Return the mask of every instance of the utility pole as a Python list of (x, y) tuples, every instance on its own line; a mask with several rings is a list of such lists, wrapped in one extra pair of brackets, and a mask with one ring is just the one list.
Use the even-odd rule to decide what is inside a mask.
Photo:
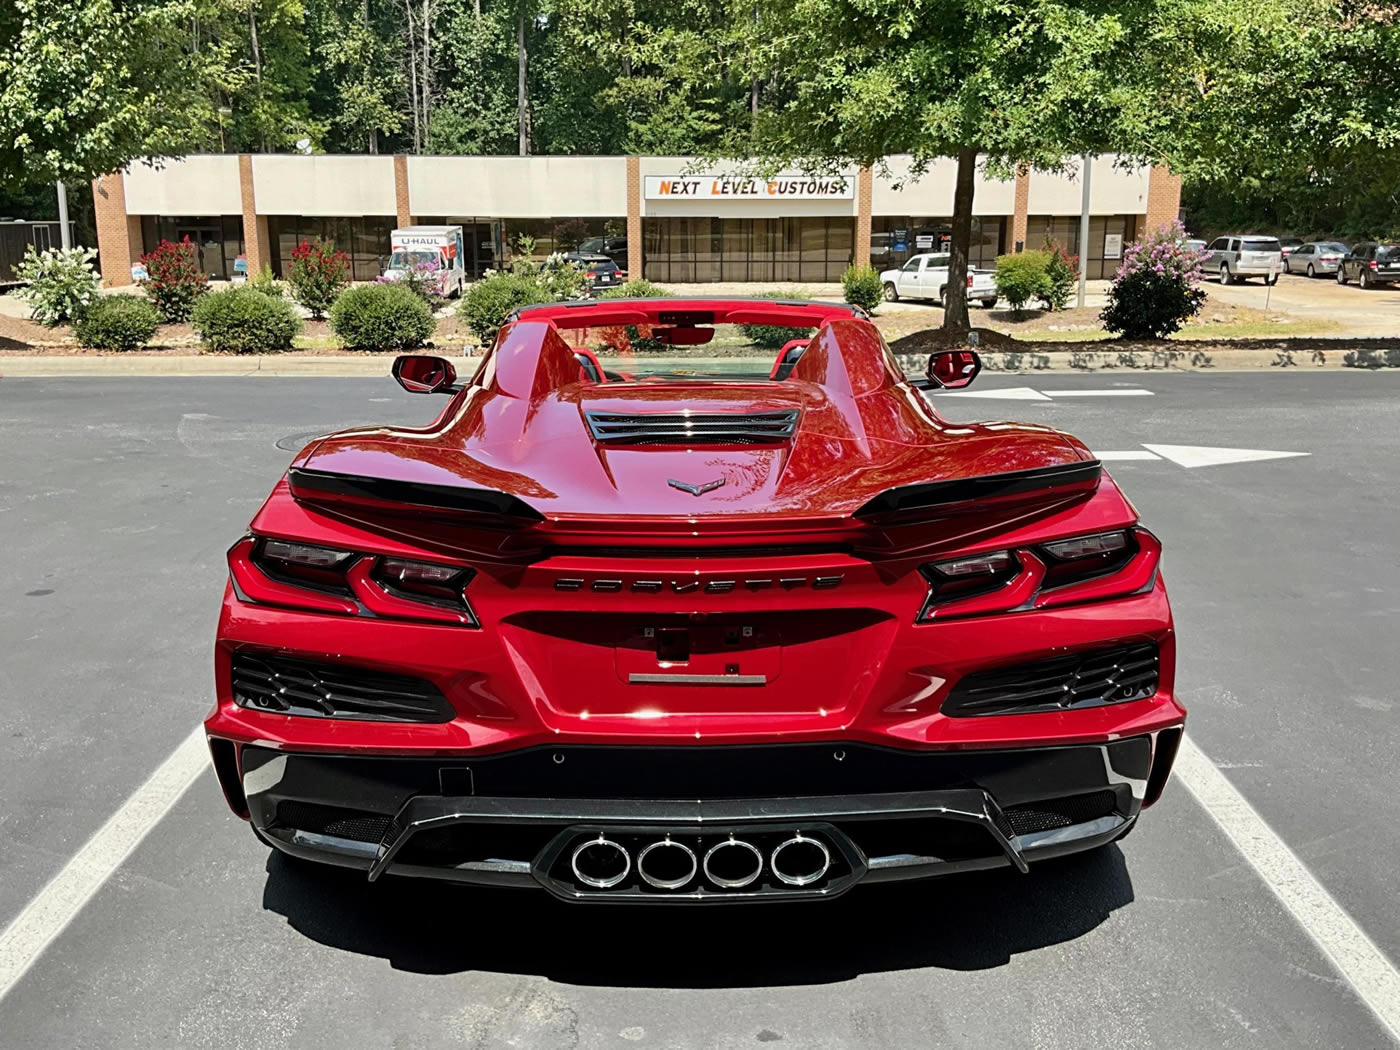
[(64, 182), (60, 180), (56, 183), (61, 246), (65, 250), (72, 248), (72, 239), (70, 230), (66, 189)]
[(1089, 253), (1090, 219), (1090, 178), (1091, 156), (1086, 153), (1081, 157), (1082, 197), (1079, 243), (1080, 268), (1077, 305), (1082, 310), (1086, 304), (1086, 288)]

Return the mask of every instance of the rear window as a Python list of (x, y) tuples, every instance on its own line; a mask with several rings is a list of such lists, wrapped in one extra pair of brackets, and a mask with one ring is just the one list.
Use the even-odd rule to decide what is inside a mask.
[(1281, 250), (1280, 242), (1274, 238), (1249, 238), (1242, 240), (1241, 251), (1254, 252), (1277, 252)]
[(1378, 261), (1392, 261), (1400, 259), (1400, 245), (1394, 244), (1380, 245), (1376, 251), (1376, 257)]

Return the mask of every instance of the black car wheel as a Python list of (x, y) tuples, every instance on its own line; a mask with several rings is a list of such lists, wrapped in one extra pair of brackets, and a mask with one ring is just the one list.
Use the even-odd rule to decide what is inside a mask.
[(885, 301), (892, 302), (897, 302), (900, 298), (895, 284), (891, 282), (886, 282), (883, 287), (883, 294)]
[(1373, 284), (1371, 279), (1369, 270), (1363, 267), (1360, 272), (1359, 281), (1360, 288), (1369, 290)]
[(1219, 273), (1219, 278), (1221, 286), (1231, 285), (1234, 281), (1228, 264), (1222, 264)]
[(1311, 279), (1315, 277), (1315, 271), (1313, 265), (1309, 262), (1306, 272), (1306, 276)]
[(1344, 263), (1339, 265), (1336, 274), (1336, 280), (1339, 285), (1346, 285), (1348, 282)]

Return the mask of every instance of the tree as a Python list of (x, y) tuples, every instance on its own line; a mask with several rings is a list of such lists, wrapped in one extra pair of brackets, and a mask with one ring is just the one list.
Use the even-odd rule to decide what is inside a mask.
[(937, 157), (957, 159), (945, 328), (968, 327), (965, 281), (977, 165), (1007, 177), (1018, 163), (1059, 170), (1076, 154), (1116, 151), (1145, 154), (1140, 80), (1124, 81), (1121, 72), (1138, 61), (1137, 44), (1167, 0), (1120, 0), (1112, 5), (1090, 0), (799, 0), (790, 6), (770, 4), (763, 24), (770, 46), (761, 53), (757, 76), (773, 78), (777, 103), (758, 112), (750, 145), (770, 164), (799, 162), (804, 168), (833, 170), (856, 164), (878, 165), (887, 154), (910, 153), (916, 177)]
[(194, 71), (171, 57), (182, 52), (185, 5), (172, 0), (9, 0), (0, 6), (0, 187), (13, 190), (22, 184), (62, 179), (75, 186), (144, 155), (179, 153), (197, 136), (188, 105), (197, 95)]

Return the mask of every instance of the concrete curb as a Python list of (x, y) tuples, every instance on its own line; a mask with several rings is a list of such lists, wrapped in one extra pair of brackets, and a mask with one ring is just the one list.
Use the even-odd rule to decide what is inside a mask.
[[(982, 356), (987, 374), (1146, 372), (1330, 370), (1346, 369), (1369, 370), (1400, 368), (1400, 350), (1335, 349), (1249, 350), (1187, 347), (1148, 351), (1076, 350), (983, 351)], [(0, 377), (76, 377), (167, 376), (282, 377), (305, 376), (340, 377), (388, 377), (394, 354), (350, 356), (285, 353), (272, 355), (0, 355)], [(927, 360), (926, 355), (900, 354), (896, 358), (909, 376), (921, 376)], [(480, 358), (449, 355), (460, 375), (470, 376)], [(637, 363), (660, 363), (668, 358), (639, 358)], [(682, 359), (670, 358), (672, 364), (682, 363)]]

